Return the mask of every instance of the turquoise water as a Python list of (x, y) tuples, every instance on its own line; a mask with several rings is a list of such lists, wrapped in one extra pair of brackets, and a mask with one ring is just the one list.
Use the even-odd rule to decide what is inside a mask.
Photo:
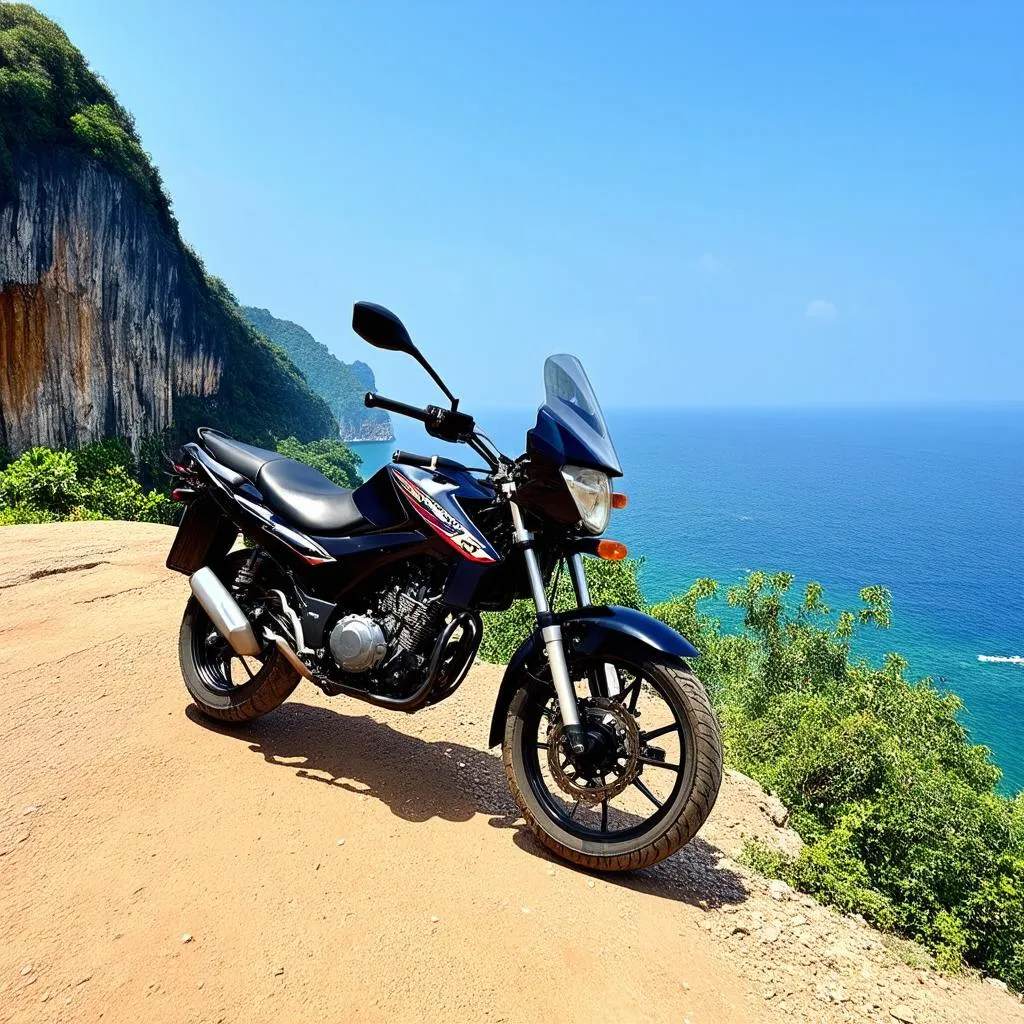
[[(651, 601), (685, 589), (695, 577), (706, 575), (731, 584), (752, 568), (793, 572), (799, 586), (812, 578), (823, 584), (831, 607), (855, 607), (860, 587), (882, 583), (893, 592), (893, 628), (863, 634), (858, 650), (873, 660), (893, 649), (908, 657), (912, 676), (929, 675), (964, 699), (963, 720), (976, 740), (991, 747), (1008, 792), (1024, 788), (1024, 665), (979, 662), (978, 655), (1024, 656), (1024, 406), (1010, 409), (874, 411), (609, 411), (608, 418), (626, 475), (619, 486), (631, 496), (628, 509), (615, 514), (609, 533), (645, 559), (641, 582)], [(428, 454), (448, 448), (430, 440), (416, 424), (397, 423), (398, 442), (355, 445), (369, 471), (387, 462), (395, 446)], [(519, 455), (532, 414), (503, 412), (477, 417), (504, 451)]]

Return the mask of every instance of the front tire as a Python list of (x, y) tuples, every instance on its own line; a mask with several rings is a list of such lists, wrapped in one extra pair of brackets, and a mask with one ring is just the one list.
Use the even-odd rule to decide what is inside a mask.
[[(537, 839), (557, 856), (588, 869), (613, 872), (630, 871), (653, 865), (680, 849), (698, 833), (715, 803), (722, 777), (722, 746), (718, 724), (701, 681), (681, 662), (649, 660), (634, 664), (605, 655), (600, 662), (571, 662), (583, 723), (607, 749), (601, 758), (577, 766), (562, 735), (553, 691), (543, 678), (523, 685), (511, 703), (503, 745), (503, 760), (508, 784), (525, 820)], [(603, 682), (606, 664), (611, 664), (622, 683), (620, 693), (611, 695)], [(641, 726), (640, 699), (645, 701), (643, 714), (656, 720)]]

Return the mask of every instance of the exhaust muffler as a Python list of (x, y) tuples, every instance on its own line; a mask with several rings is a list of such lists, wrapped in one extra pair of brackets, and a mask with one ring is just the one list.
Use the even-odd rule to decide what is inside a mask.
[(260, 653), (261, 647), (246, 616), (227, 588), (222, 583), (209, 566), (197, 570), (189, 579), (192, 592), (217, 629), (239, 656), (253, 657)]

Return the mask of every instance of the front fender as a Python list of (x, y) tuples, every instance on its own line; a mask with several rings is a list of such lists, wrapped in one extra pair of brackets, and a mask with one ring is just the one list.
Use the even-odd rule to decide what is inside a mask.
[[(616, 606), (588, 606), (557, 614), (556, 619), (561, 626), (567, 655), (599, 656), (607, 652), (638, 662), (652, 657), (695, 658), (700, 654), (685, 638), (663, 622), (637, 610)], [(503, 740), (505, 722), (513, 697), (526, 680), (543, 666), (546, 658), (542, 637), (538, 628), (515, 652), (508, 665), (498, 692), (490, 729), (488, 745), (493, 748)]]

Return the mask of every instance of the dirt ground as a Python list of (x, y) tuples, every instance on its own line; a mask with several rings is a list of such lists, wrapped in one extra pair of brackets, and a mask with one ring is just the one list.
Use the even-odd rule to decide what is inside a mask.
[(844, 1021), (1024, 1022), (1024, 1009), (1013, 995), (974, 978), (947, 979), (903, 963), (915, 953), (735, 864), (743, 833), (793, 842), (777, 807), (742, 777), (730, 776), (702, 837), (664, 864), (627, 878), (590, 875), (551, 860), (527, 834), (508, 795), (499, 759), (484, 746), (500, 669), (478, 665), (452, 701), (407, 718), (342, 698), (327, 699), (305, 681), (283, 708), (246, 728), (219, 730), (197, 717), (180, 680), (175, 640), (188, 582), (162, 567), (172, 531), (142, 524), (86, 523), (0, 529), (0, 1021), (290, 1022), (295, 1021), (651, 1022)]

